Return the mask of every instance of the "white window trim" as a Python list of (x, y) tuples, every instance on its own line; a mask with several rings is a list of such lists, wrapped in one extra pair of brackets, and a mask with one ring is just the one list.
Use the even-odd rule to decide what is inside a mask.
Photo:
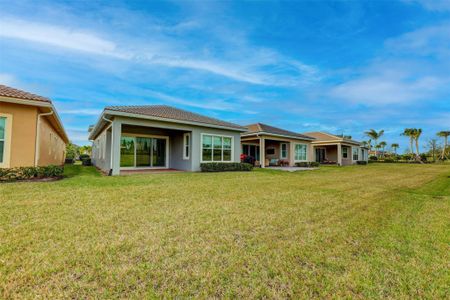
[[(348, 147), (342, 146), (342, 152), (341, 157), (345, 159), (348, 159), (349, 157), (348, 151)], [(344, 157), (344, 149), (346, 150), (345, 153), (347, 156), (348, 157)]]
[[(200, 162), (203, 163), (211, 163), (218, 162), (229, 163), (233, 163), (234, 161), (234, 137), (232, 136), (218, 134), (212, 133), (201, 133), (200, 144)], [(220, 137), (224, 137), (231, 138), (231, 161), (223, 161), (223, 148), (222, 151), (222, 160), (220, 161), (213, 161), (215, 160), (207, 161), (203, 161), (203, 136), (205, 135), (210, 136), (215, 137), (213, 136)], [(223, 141), (222, 139), (222, 143), (223, 145)]]
[[(184, 133), (183, 136), (183, 160), (188, 160), (190, 159), (191, 151), (191, 143), (192, 145), (191, 138), (191, 133)], [(186, 143), (186, 137), (189, 137), (189, 143)], [(189, 155), (186, 155), (186, 148), (188, 149), (187, 154)]]
[(11, 149), (12, 131), (13, 115), (9, 114), (0, 113), (0, 117), (2, 117), (6, 118), (5, 135), (3, 142), (4, 140), (3, 158), (3, 162), (0, 162), (0, 168), (10, 168)]
[[(294, 162), (306, 162), (308, 161), (309, 149), (308, 144), (302, 143), (295, 143), (294, 146)], [(295, 159), (296, 155), (296, 151), (295, 149), (297, 145), (305, 145), (306, 147), (306, 159), (304, 160), (299, 160)]]
[[(287, 145), (289, 144), (285, 143), (280, 143), (280, 159), (287, 159), (288, 157), (288, 147)], [(283, 157), (283, 144), (286, 148), (285, 150), (286, 154), (285, 157), (284, 155)]]
[[(169, 149), (169, 136), (150, 135), (142, 134), (123, 133), (122, 132), (121, 137), (125, 136), (128, 137), (133, 137), (135, 145), (134, 150), (134, 167), (120, 167), (120, 170), (137, 170), (156, 169), (168, 169), (170, 165), (169, 158), (170, 160)], [(141, 167), (136, 167), (136, 138), (138, 137), (145, 137), (154, 138), (165, 139), (166, 141), (166, 157), (165, 162), (166, 162), (165, 166), (159, 167), (161, 166), (153, 167), (149, 166)], [(119, 149), (119, 164), (120, 162), (120, 147)], [(119, 143), (119, 148), (121, 144), (122, 143)]]

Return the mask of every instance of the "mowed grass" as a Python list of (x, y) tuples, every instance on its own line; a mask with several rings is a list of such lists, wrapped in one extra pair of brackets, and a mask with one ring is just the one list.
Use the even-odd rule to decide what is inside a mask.
[(293, 173), (269, 170), (257, 170), (245, 173), (173, 173), (109, 177), (101, 176), (91, 167), (73, 166), (66, 169), (67, 178), (61, 181), (44, 183), (9, 183), (0, 185), (0, 298), (152, 298), (156, 297), (231, 298), (423, 298), (436, 299), (449, 297), (450, 270), (450, 165), (417, 165), (375, 164), (370, 166), (324, 167), (319, 170)]

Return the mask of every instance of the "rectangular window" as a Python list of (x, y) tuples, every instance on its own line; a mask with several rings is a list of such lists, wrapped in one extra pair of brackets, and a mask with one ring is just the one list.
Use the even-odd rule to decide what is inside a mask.
[(202, 162), (232, 162), (232, 138), (224, 136), (212, 135), (202, 134)]
[(162, 138), (139, 136), (121, 136), (121, 145), (120, 166), (130, 168), (140, 168), (167, 167), (167, 148), (168, 142), (167, 138)]
[(307, 145), (303, 144), (296, 144), (295, 147), (295, 161), (306, 161), (307, 159)]
[(0, 117), (0, 163), (3, 163), (5, 159), (4, 158), (5, 154), (6, 140), (6, 117)]
[(281, 149), (280, 158), (282, 159), (286, 159), (287, 157), (287, 145), (288, 144), (284, 143), (279, 144), (281, 145)]
[(346, 147), (342, 147), (342, 158), (348, 158), (348, 148)]
[(353, 160), (355, 161), (359, 160), (359, 154), (358, 156), (359, 152), (358, 154), (359, 150), (358, 152), (359, 149), (355, 147), (352, 148), (352, 152)]
[(184, 143), (183, 150), (183, 158), (184, 160), (188, 160), (190, 157), (190, 142), (191, 144), (190, 137), (191, 137), (190, 133), (184, 133), (183, 136), (183, 145)]

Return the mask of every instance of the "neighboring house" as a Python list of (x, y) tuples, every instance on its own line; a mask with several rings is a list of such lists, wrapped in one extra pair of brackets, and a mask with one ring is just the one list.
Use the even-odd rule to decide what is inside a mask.
[(358, 161), (368, 161), (368, 148), (363, 146), (360, 142), (323, 132), (307, 132), (309, 133), (303, 133), (316, 139), (311, 143), (314, 150), (314, 161), (321, 163), (334, 163), (340, 165), (349, 165), (354, 164)]
[(262, 167), (273, 165), (284, 165), (293, 166), (299, 162), (306, 162), (313, 161), (314, 158), (311, 144), (314, 138), (309, 136), (289, 131), (261, 123), (257, 123), (246, 126), (247, 131), (241, 134), (242, 154), (249, 155), (256, 159), (256, 164)]
[(90, 130), (89, 139), (93, 142), (92, 161), (95, 166), (107, 173), (117, 176), (123, 170), (162, 169), (173, 169), (191, 171), (199, 171), (201, 162), (240, 162), (240, 133), (246, 131), (244, 127), (234, 124), (165, 105), (147, 105), (145, 106), (119, 106), (105, 107), (98, 121)]
[(62, 124), (50, 99), (2, 85), (0, 85), (0, 168), (7, 168), (29, 166), (63, 165), (65, 157), (65, 149), (68, 138)]

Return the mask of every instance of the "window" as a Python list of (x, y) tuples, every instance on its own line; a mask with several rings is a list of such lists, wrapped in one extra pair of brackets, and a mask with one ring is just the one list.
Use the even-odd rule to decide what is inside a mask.
[(0, 117), (0, 163), (4, 163), (5, 160), (4, 155), (5, 157), (6, 139), (6, 117)]
[(287, 144), (285, 143), (281, 143), (281, 152), (280, 156), (281, 154), (280, 158), (282, 159), (286, 159), (287, 157)]
[(0, 167), (4, 167), (8, 168), (9, 167), (10, 159), (10, 146), (12, 127), (12, 115), (6, 114), (0, 114)]
[(260, 151), (260, 147), (257, 145), (243, 144), (243, 148), (242, 153), (246, 155), (250, 156), (254, 158), (258, 161), (259, 161)]
[(168, 147), (168, 137), (134, 136), (126, 136), (121, 136), (120, 161), (120, 166), (124, 168), (138, 168), (142, 167), (149, 168), (166, 168), (168, 165)]
[(183, 158), (184, 160), (188, 160), (190, 157), (190, 137), (191, 137), (190, 133), (184, 133), (183, 136), (183, 145), (184, 143), (183, 152)]
[(202, 162), (232, 162), (232, 137), (220, 136), (214, 135), (202, 134)]
[(307, 159), (307, 145), (303, 144), (295, 144), (295, 161), (306, 161)]
[(355, 147), (352, 147), (352, 154), (353, 158), (352, 159), (356, 161), (359, 160), (359, 149)]
[(348, 148), (346, 147), (342, 147), (342, 158), (348, 158)]

